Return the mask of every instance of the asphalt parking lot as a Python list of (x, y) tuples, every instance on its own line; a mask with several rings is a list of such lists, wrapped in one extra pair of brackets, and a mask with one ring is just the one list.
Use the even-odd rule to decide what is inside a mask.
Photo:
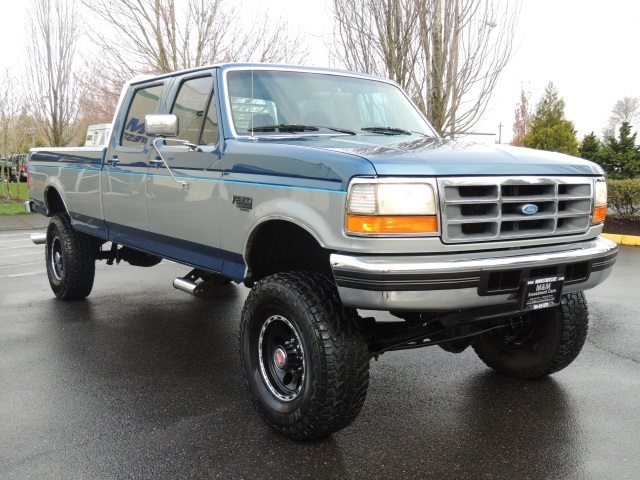
[(94, 291), (85, 302), (58, 302), (50, 291), (44, 268), (44, 247), (32, 245), (26, 231), (3, 231), (0, 240), (0, 478), (339, 478), (636, 479), (640, 470), (640, 324), (638, 319), (640, 247), (622, 247), (613, 275), (605, 284), (587, 293), (591, 317), (590, 332), (583, 352), (570, 367), (540, 382), (515, 381), (492, 373), (468, 350), (456, 356), (437, 348), (387, 353), (371, 364), (371, 382), (365, 408), (352, 426), (322, 441), (294, 443), (271, 432), (253, 411), (241, 378), (238, 355), (238, 321), (247, 289), (233, 285), (222, 287), (212, 300), (199, 300), (172, 288), (171, 281), (188, 269), (165, 261), (153, 269), (98, 264)]

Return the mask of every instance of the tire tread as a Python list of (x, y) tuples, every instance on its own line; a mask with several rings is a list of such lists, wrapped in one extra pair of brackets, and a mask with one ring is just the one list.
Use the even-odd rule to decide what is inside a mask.
[[(56, 297), (62, 300), (77, 300), (86, 298), (92, 291), (95, 275), (95, 243), (91, 237), (76, 230), (72, 227), (70, 217), (66, 214), (57, 213), (51, 218), (47, 232), (47, 238), (45, 258), (47, 265), (47, 271), (51, 287)], [(50, 270), (49, 259), (50, 243), (57, 233), (59, 237), (63, 251), (65, 272), (62, 280), (58, 281)]]
[[(499, 344), (494, 340), (495, 336), (493, 332), (485, 336), (478, 337), (472, 344), (477, 356), (488, 366), (500, 374), (515, 378), (528, 379), (535, 379), (542, 378), (562, 370), (575, 360), (584, 346), (588, 331), (588, 308), (586, 299), (582, 291), (561, 296), (561, 305), (548, 312), (556, 318), (544, 319), (549, 332), (548, 337), (544, 341), (549, 342), (548, 354), (536, 360), (531, 351), (513, 352), (511, 356), (503, 354), (508, 350), (502, 350)], [(551, 325), (560, 328), (551, 329)], [(552, 322), (559, 322), (558, 326)]]
[[(266, 295), (273, 297), (287, 291), (292, 293), (313, 321), (308, 327), (308, 337), (314, 339), (315, 346), (310, 350), (319, 352), (314, 360), (323, 367), (317, 369), (320, 374), (315, 377), (314, 395), (309, 402), (313, 405), (310, 414), (291, 426), (284, 426), (274, 420), (260, 398), (252, 394), (245, 372), (245, 379), (255, 408), (267, 425), (287, 437), (298, 440), (307, 440), (326, 436), (347, 426), (358, 416), (364, 404), (369, 381), (369, 354), (361, 333), (361, 319), (354, 310), (344, 308), (339, 299), (335, 285), (322, 275), (311, 272), (287, 272), (272, 275), (260, 281), (249, 294), (242, 315), (240, 339), (242, 343), (248, 323), (247, 319)], [(247, 371), (245, 357), (242, 353), (243, 372)]]

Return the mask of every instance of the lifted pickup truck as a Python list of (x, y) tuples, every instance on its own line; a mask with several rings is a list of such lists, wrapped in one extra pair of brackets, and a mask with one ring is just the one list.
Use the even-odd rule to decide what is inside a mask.
[[(271, 428), (293, 439), (318, 438), (346, 427), (357, 417), (366, 398), (370, 359), (389, 351), (437, 345), (450, 352), (460, 352), (471, 346), (486, 365), (502, 374), (527, 379), (543, 377), (566, 367), (578, 356), (587, 335), (588, 315), (584, 291), (606, 280), (617, 257), (617, 245), (599, 236), (606, 216), (607, 191), (603, 172), (596, 164), (566, 155), (516, 148), (493, 148), (442, 139), (400, 88), (388, 79), (334, 70), (268, 65), (227, 64), (202, 68), (133, 81), (125, 87), (106, 147), (33, 149), (30, 158), (30, 209), (51, 217), (48, 231), (33, 241), (46, 243), (46, 266), (52, 291), (62, 300), (83, 299), (92, 291), (96, 259), (148, 267), (168, 258), (193, 269), (173, 282), (175, 287), (200, 296), (230, 280), (251, 288), (240, 321), (240, 356), (248, 390), (257, 412)], [(398, 321), (375, 321), (370, 311), (389, 311)]]

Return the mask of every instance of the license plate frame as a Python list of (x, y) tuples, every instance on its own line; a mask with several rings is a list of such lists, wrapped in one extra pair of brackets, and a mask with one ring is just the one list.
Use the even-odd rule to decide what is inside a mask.
[(564, 285), (565, 275), (551, 275), (543, 277), (534, 277), (525, 279), (522, 284), (520, 309), (524, 312), (554, 307), (559, 305)]

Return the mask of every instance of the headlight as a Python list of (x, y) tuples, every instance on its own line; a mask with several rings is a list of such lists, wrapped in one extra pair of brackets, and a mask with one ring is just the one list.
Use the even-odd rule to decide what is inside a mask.
[(601, 180), (595, 182), (595, 191), (594, 212), (592, 221), (594, 224), (604, 222), (606, 218), (607, 212), (607, 186), (606, 181)]
[(357, 234), (412, 234), (417, 235), (438, 233), (437, 208), (435, 190), (433, 184), (420, 182), (391, 180), (382, 180), (369, 183), (354, 183), (349, 193), (347, 205), (347, 217), (346, 226), (347, 232)]

